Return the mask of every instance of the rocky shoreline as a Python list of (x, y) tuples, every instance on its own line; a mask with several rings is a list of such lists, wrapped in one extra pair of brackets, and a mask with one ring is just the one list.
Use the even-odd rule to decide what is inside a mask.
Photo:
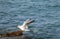
[(17, 36), (21, 36), (23, 31), (21, 29), (20, 31), (10, 32), (2, 34), (0, 34), (0, 37), (12, 37)]
[(0, 37), (0, 39), (27, 39), (25, 36), (21, 35), (22, 36), (18, 36), (10, 37)]

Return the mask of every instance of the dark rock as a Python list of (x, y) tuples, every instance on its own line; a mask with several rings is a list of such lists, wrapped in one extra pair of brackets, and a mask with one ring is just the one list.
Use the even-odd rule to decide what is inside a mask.
[(22, 32), (22, 30), (14, 32), (3, 33), (5, 34), (0, 34), (0, 37), (9, 37), (18, 36), (22, 35), (23, 30)]

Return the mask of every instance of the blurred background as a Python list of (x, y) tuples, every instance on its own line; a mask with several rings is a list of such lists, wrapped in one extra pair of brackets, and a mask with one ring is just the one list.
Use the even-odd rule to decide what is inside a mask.
[(22, 24), (26, 19), (30, 18), (35, 20), (35, 22), (30, 25), (29, 24), (29, 28), (30, 28), (32, 32), (28, 32), (28, 36), (27, 34), (28, 38), (29, 39), (60, 39), (60, 0), (0, 0), (0, 35), (2, 33), (14, 31), (18, 30), (17, 27), (18, 25), (22, 25)]

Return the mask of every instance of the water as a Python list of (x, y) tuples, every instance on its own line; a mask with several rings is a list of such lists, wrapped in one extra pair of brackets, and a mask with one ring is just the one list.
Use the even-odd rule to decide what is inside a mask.
[(26, 19), (31, 18), (35, 20), (35, 22), (30, 25), (29, 26), (32, 31), (31, 33), (30, 31), (31, 36), (29, 35), (27, 36), (31, 39), (60, 39), (60, 0), (0, 0), (0, 33), (5, 33), (7, 31), (8, 32), (9, 31), (13, 31), (17, 30), (17, 25), (21, 25)]

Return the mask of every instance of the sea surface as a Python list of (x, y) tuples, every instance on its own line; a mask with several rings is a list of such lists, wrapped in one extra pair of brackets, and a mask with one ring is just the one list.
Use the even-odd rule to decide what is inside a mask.
[[(26, 37), (26, 39), (60, 39), (60, 0), (0, 0), (0, 34), (3, 33), (14, 31), (15, 31), (17, 30), (17, 26), (20, 25), (22, 25), (24, 21), (30, 18), (35, 20), (35, 22), (29, 25), (29, 29), (32, 31), (27, 33), (29, 34), (24, 34)], [(21, 39), (17, 37), (18, 38), (10, 38), (13, 39)], [(4, 39), (5, 38), (0, 38), (0, 39)], [(6, 37), (5, 39), (7, 39)], [(8, 39), (9, 39), (9, 38), (8, 37)]]

